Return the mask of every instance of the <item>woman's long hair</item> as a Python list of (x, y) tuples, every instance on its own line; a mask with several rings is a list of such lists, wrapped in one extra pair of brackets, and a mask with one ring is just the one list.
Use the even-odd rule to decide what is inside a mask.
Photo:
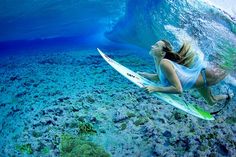
[(163, 47), (163, 51), (167, 53), (166, 54), (164, 58), (168, 59), (182, 65), (187, 66), (185, 67), (190, 67), (192, 64), (194, 60), (195, 55), (194, 52), (190, 50), (190, 45), (185, 43), (182, 46), (179, 51), (175, 53), (172, 48), (171, 44), (167, 41), (166, 40), (162, 40), (160, 41), (164, 42), (165, 46)]

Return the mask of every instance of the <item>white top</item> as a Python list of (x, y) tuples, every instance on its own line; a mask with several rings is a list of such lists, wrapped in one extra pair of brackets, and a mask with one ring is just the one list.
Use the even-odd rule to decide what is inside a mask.
[[(172, 64), (181, 83), (183, 90), (187, 90), (188, 89), (193, 88), (198, 78), (200, 73), (203, 68), (206, 68), (206, 64), (200, 60), (198, 56), (196, 57), (195, 58), (193, 64), (191, 67), (187, 67), (183, 65), (181, 65), (177, 63), (170, 60), (169, 60)], [(163, 72), (162, 73), (161, 69), (158, 69), (160, 81), (163, 86), (168, 86), (172, 85), (170, 83)]]

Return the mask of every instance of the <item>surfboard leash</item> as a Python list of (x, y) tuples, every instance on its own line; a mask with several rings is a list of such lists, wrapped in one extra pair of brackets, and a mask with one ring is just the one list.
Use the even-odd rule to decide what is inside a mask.
[(214, 112), (209, 113), (212, 114), (214, 114), (212, 115), (220, 113), (227, 105), (231, 99), (230, 95), (231, 94), (227, 93), (228, 97), (227, 97), (223, 107), (219, 110)]

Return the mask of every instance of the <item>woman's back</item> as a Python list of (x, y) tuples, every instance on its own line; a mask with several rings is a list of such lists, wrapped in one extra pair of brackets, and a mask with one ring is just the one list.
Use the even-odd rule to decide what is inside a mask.
[[(207, 67), (206, 66), (201, 60), (200, 60), (198, 56), (195, 56), (194, 60), (191, 66), (189, 67), (184, 66), (170, 60), (168, 60), (173, 66), (180, 81), (183, 89), (186, 90), (192, 88), (195, 84), (202, 69)], [(159, 71), (159, 75), (161, 83), (165, 86), (170, 85), (170, 83), (166, 77), (160, 69)]]

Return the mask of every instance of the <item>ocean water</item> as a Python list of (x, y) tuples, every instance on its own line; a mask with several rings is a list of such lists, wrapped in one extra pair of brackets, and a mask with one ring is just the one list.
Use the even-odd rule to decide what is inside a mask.
[[(117, 1), (111, 0), (70, 0), (66, 1), (58, 0), (33, 0), (1, 0), (0, 5), (0, 143), (0, 157), (15, 156), (63, 156), (113, 156), (117, 157), (126, 156), (134, 157), (167, 156), (236, 156), (236, 100), (234, 96), (227, 104), (220, 113), (214, 116), (216, 120), (212, 121), (206, 121), (185, 113), (149, 95), (124, 78), (107, 64), (95, 49), (98, 47), (115, 60), (135, 71), (155, 72), (153, 60), (148, 54), (151, 45), (161, 39), (169, 40), (177, 52), (183, 42), (189, 42), (197, 54), (210, 66), (219, 66), (229, 71), (229, 75), (221, 82), (212, 88), (212, 94), (236, 93), (236, 18), (235, 9), (236, 3), (232, 1), (221, 2), (216, 0), (124, 0)], [(185, 92), (180, 96), (184, 99), (193, 102), (210, 112), (219, 110), (227, 102), (223, 101), (213, 106), (208, 106), (195, 89)]]

